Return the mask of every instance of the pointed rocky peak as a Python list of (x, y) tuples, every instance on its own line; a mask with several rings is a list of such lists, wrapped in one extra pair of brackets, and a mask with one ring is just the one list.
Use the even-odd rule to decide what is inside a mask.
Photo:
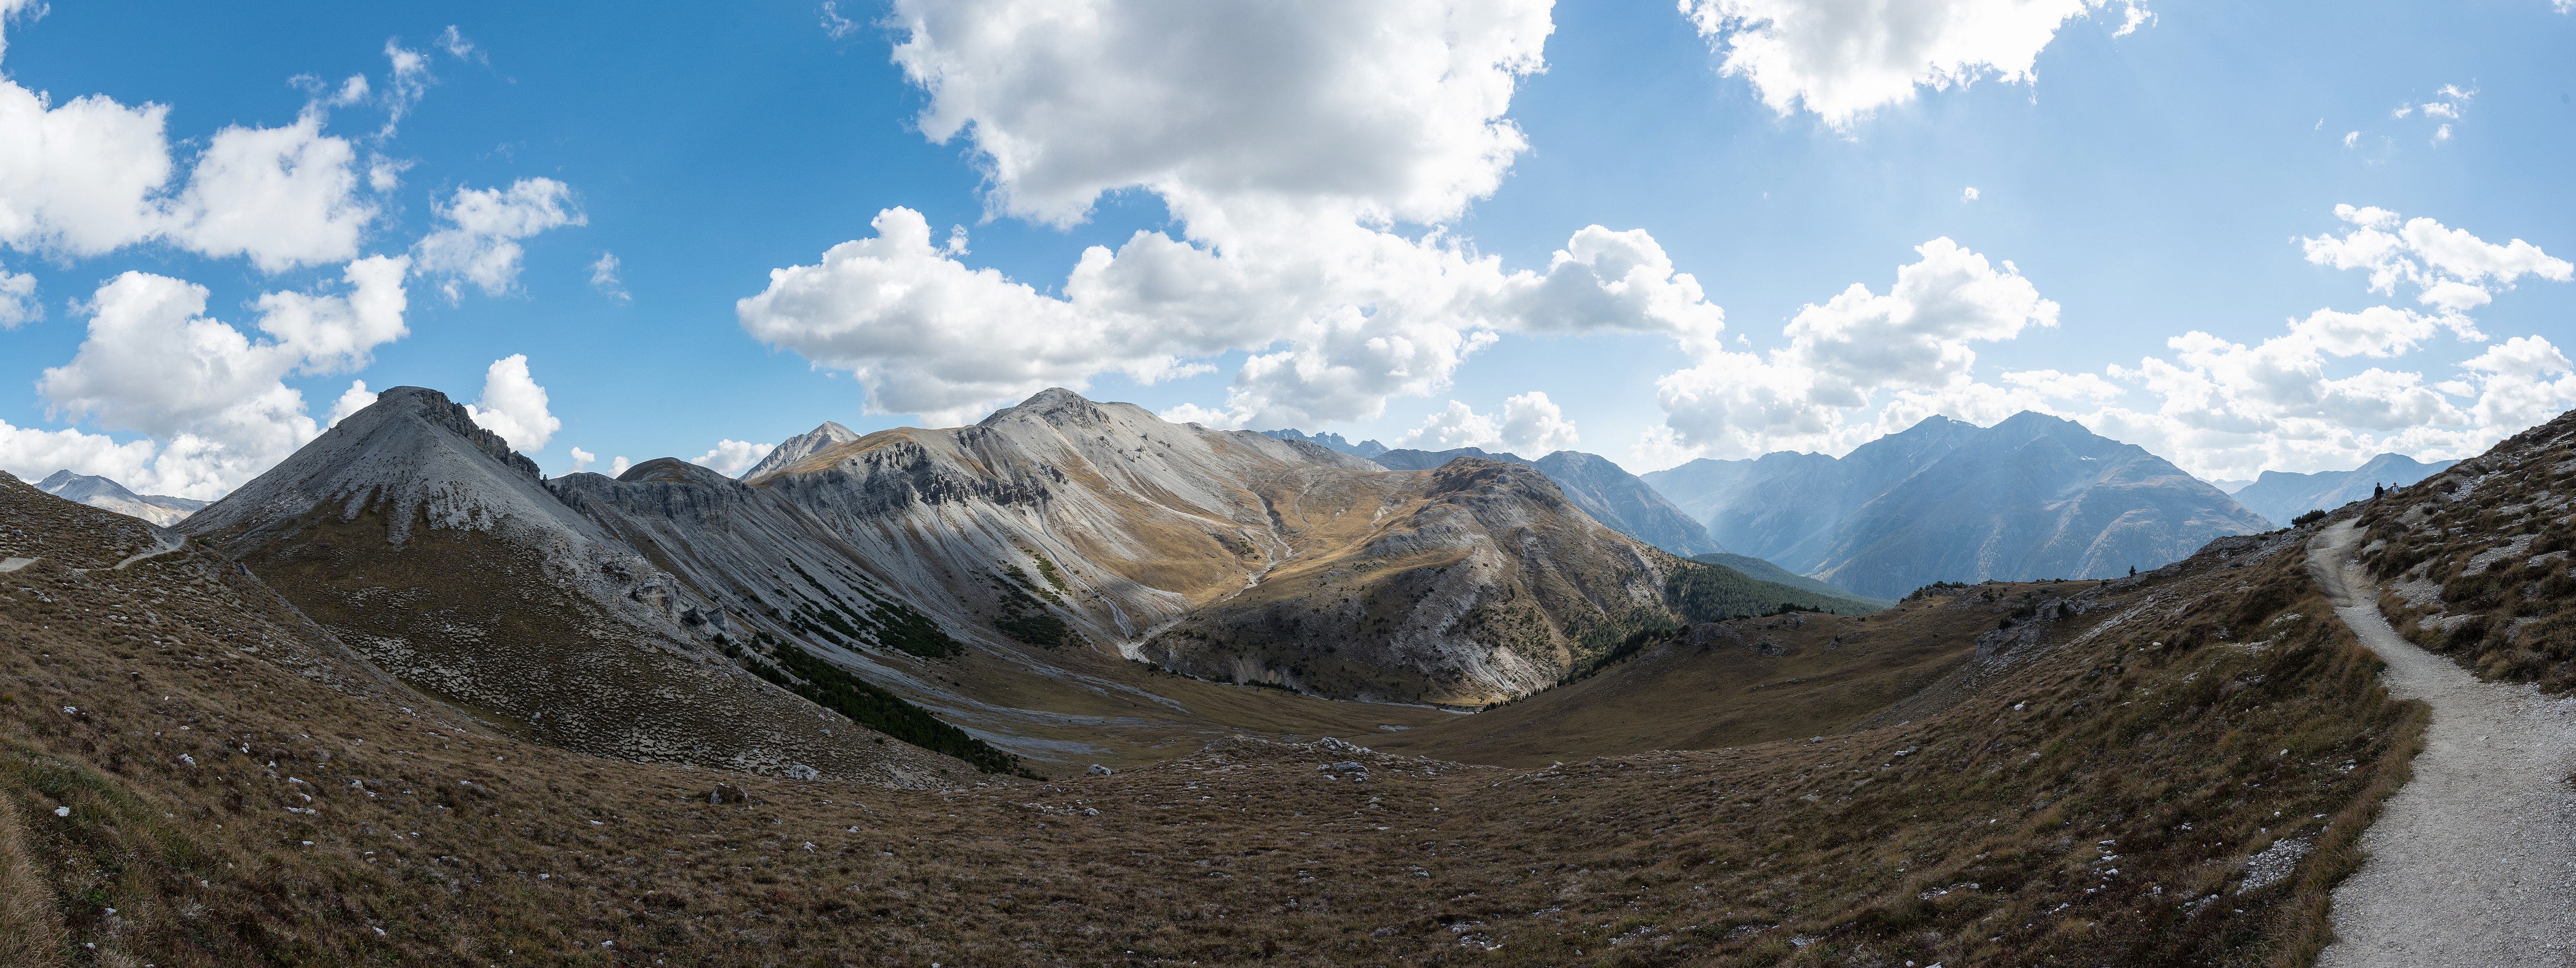
[(533, 461), (515, 452), (504, 438), (476, 423), (467, 407), (452, 401), (438, 390), (412, 386), (398, 386), (382, 392), (375, 403), (335, 425), (325, 436), (346, 431), (355, 434), (377, 432), (386, 425), (414, 421), (451, 434), (500, 463), (511, 466), (533, 478), (543, 477)]
[(740, 477), (745, 481), (751, 481), (787, 467), (829, 448), (859, 440), (861, 435), (836, 422), (826, 421), (811, 431), (792, 437), (781, 443)]
[(390, 540), (401, 543), (417, 521), (426, 520), (432, 528), (491, 529), (514, 517), (530, 522), (569, 517), (569, 512), (546, 490), (541, 473), (532, 460), (512, 450), (502, 437), (476, 424), (467, 409), (436, 390), (398, 386), (382, 392), (375, 403), (346, 418), (270, 470), (187, 520), (186, 530), (199, 535), (259, 529), (297, 519), (327, 503), (346, 519), (372, 510), (384, 514)]
[(114, 480), (102, 476), (78, 475), (66, 470), (59, 470), (38, 483), (38, 488), (50, 494), (85, 503), (92, 497), (138, 502), (144, 499)]
[(996, 411), (979, 422), (979, 426), (993, 426), (1013, 418), (1032, 418), (1060, 427), (1070, 426), (1097, 427), (1108, 423), (1110, 418), (1101, 406), (1068, 389), (1059, 387), (1043, 390), (1015, 406)]

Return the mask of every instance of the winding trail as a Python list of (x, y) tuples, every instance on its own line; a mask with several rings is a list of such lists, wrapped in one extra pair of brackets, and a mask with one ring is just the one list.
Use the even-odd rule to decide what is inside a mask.
[(2450, 660), (2432, 654), (2397, 636), (2377, 608), (2377, 587), (2352, 557), (2360, 532), (2348, 520), (2317, 534), (2308, 564), (2345, 623), (2388, 664), (2383, 677), (2393, 695), (2426, 701), (2432, 708), (2426, 748), (2413, 762), (2414, 777), (2386, 802), (2383, 814), (2360, 839), (2369, 859), (2332, 894), (2332, 924), (2338, 939), (2319, 959), (2320, 966), (2576, 966), (2576, 789), (2567, 782), (2576, 771), (2576, 701), (2543, 696), (2531, 687), (2480, 681)]
[(134, 563), (178, 551), (186, 545), (186, 538), (178, 533), (155, 529), (156, 544), (154, 548), (127, 557), (114, 566), (111, 570), (123, 570)]

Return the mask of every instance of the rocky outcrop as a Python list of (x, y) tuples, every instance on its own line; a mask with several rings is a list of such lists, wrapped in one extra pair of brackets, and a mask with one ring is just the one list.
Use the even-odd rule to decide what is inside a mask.
[(1343, 697), (1479, 706), (1555, 684), (1576, 661), (1605, 650), (1634, 628), (1675, 619), (1663, 592), (1669, 569), (1690, 566), (1610, 530), (1580, 512), (1546, 477), (1525, 466), (1463, 458), (1431, 470), (1378, 475), (1361, 501), (1385, 510), (1343, 546), (1302, 556), (1255, 585), (1201, 609), (1143, 645), (1142, 657), (1194, 676), (1267, 683)]

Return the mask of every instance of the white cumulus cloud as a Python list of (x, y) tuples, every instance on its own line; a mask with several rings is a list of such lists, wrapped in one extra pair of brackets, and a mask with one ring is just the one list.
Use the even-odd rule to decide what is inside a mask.
[(0, 245), (65, 257), (101, 255), (134, 244), (162, 239), (212, 257), (244, 256), (265, 273), (350, 259), (377, 210), (356, 198), (355, 152), (346, 140), (322, 133), (323, 115), (318, 102), (282, 128), (228, 126), (215, 133), (195, 159), (183, 184), (172, 185), (177, 168), (165, 126), (169, 108), (160, 104), (126, 105), (94, 93), (56, 104), (51, 95), (0, 77)]
[(611, 252), (604, 251), (591, 265), (590, 283), (601, 293), (618, 302), (631, 302), (631, 296), (624, 287), (620, 275), (621, 261)]
[(537, 177), (518, 180), (506, 189), (458, 189), (449, 201), (435, 209), (440, 226), (416, 245), (417, 269), (425, 274), (444, 276), (443, 291), (452, 301), (459, 296), (459, 282), (471, 282), (488, 295), (499, 295), (513, 288), (519, 275), (523, 253), (520, 241), (552, 228), (586, 224), (585, 217), (574, 207), (569, 186), (552, 178)]
[(2418, 289), (2418, 302), (2449, 312), (2462, 312), (2489, 302), (2496, 291), (2512, 288), (2523, 275), (2564, 282), (2576, 276), (2576, 264), (2549, 255), (2538, 247), (2518, 238), (2503, 244), (2490, 243), (2465, 230), (2448, 228), (2432, 218), (2401, 219), (2400, 214), (2384, 209), (2337, 204), (2335, 216), (2351, 226), (2342, 237), (2326, 234), (2300, 239), (2306, 260), (2317, 265), (2368, 271), (2370, 291), (2393, 295), (2400, 283)]
[(37, 281), (31, 274), (11, 273), (0, 267), (0, 330), (12, 329), (43, 317), (43, 308), (36, 298)]
[(776, 448), (772, 443), (755, 443), (724, 439), (705, 454), (690, 459), (691, 463), (714, 470), (729, 477), (736, 477), (757, 463)]
[(1052, 384), (1079, 388), (1106, 372), (1146, 381), (1205, 371), (1210, 356), (1249, 352), (1221, 408), (1192, 407), (1218, 426), (1374, 417), (1389, 397), (1438, 393), (1468, 356), (1505, 332), (1621, 329), (1707, 340), (1723, 316), (1644, 232), (1577, 231), (1545, 271), (1510, 271), (1437, 226), (1493, 190), (1526, 141), (1505, 114), (1519, 79), (1541, 69), (1547, 4), (1453, 0), (1178, 5), (1122, 0), (906, 0), (895, 5), (896, 61), (931, 98), (918, 124), (933, 141), (968, 140), (987, 175), (987, 200), (996, 212), (1060, 226), (1083, 221), (1101, 194), (1138, 187), (1161, 198), (1180, 226), (1179, 236), (1150, 231), (1086, 251), (1054, 293), (967, 264), (960, 231), (940, 241), (917, 212), (888, 208), (875, 219), (876, 237), (837, 245), (815, 264), (774, 270), (769, 288), (737, 305), (745, 329), (822, 367), (850, 370), (869, 391), (868, 409), (954, 423)]
[[(1720, 72), (1748, 79), (1766, 105), (1784, 116), (1802, 108), (1841, 128), (1879, 108), (1911, 99), (1919, 86), (1939, 90), (1989, 77), (2008, 82), (2030, 82), (2037, 56), (2067, 21), (2109, 7), (2109, 0), (1915, 0), (1893, 3), (1882, 0), (1679, 0), (1680, 10), (1722, 56)], [(2115, 35), (2126, 35), (2154, 20), (2142, 1), (2130, 0)]]
[(478, 400), (466, 406), (469, 414), (479, 426), (503, 437), (514, 450), (529, 452), (542, 450), (561, 426), (561, 421), (550, 413), (547, 391), (533, 380), (525, 354), (515, 354), (495, 361), (487, 369), (485, 382)]
[(1885, 430), (1854, 418), (1892, 398), (1904, 399), (1906, 412), (1945, 412), (1971, 417), (2014, 405), (2009, 393), (1973, 380), (1974, 343), (2012, 340), (2027, 328), (2056, 326), (2059, 309), (2007, 261), (1998, 266), (1946, 237), (1917, 246), (1919, 261), (1899, 268), (1895, 284), (1882, 296), (1857, 283), (1823, 303), (1804, 306), (1783, 330), (1789, 342), (1765, 355), (1716, 348), (1702, 354), (1697, 365), (1658, 379), (1658, 399), (1667, 414), (1662, 445), (1715, 456), (1742, 457), (1785, 448), (1840, 451)]
[[(2440, 342), (2476, 345), (2490, 339), (2468, 313), (2525, 278), (2567, 282), (2576, 268), (2520, 240), (2497, 245), (2429, 218), (2406, 219), (2386, 210), (2338, 206), (2345, 233), (2298, 239), (2303, 256), (2315, 264), (2363, 271), (2367, 289), (2391, 296), (2411, 286), (2419, 308), (2380, 305), (2350, 311), (2324, 308), (2287, 322), (2278, 333), (2246, 344), (2194, 329), (2166, 340), (2167, 353), (2104, 369), (2102, 376), (2036, 371), (2005, 374), (2004, 381), (2036, 397), (2030, 407), (2077, 419), (2100, 433), (2145, 447), (2207, 478), (2248, 478), (2265, 469), (2299, 471), (2352, 467), (2380, 452), (2395, 451), (2429, 459), (2467, 456), (2576, 404), (2576, 380), (2562, 351), (2540, 335), (2511, 338), (2441, 372), (2405, 362)], [(2117, 405), (2131, 391), (2153, 400), (2143, 408)]]
[(281, 382), (291, 373), (324, 374), (363, 367), (375, 347), (405, 335), (404, 259), (370, 256), (344, 269), (345, 294), (269, 293), (255, 301), (262, 341), (205, 314), (207, 289), (179, 279), (127, 271), (101, 287), (88, 303), (87, 337), (70, 363), (44, 371), (36, 387), (56, 414), (93, 420), (106, 429), (140, 432), (160, 443), (143, 445), (151, 464), (127, 469), (119, 481), (156, 492), (197, 497), (216, 497), (279, 460), (320, 432), (300, 393)]
[(325, 427), (333, 426), (350, 416), (374, 404), (379, 395), (369, 390), (364, 380), (353, 380), (350, 387), (336, 399), (325, 420)]
[(218, 132), (193, 168), (188, 185), (169, 211), (168, 235), (181, 245), (211, 257), (246, 256), (261, 270), (273, 273), (300, 266), (342, 261), (354, 256), (365, 228), (377, 211), (357, 198), (356, 153), (347, 141), (320, 133), (321, 115), (308, 111), (293, 124), (279, 128), (228, 127)]
[(1454, 400), (1397, 440), (1397, 446), (1437, 451), (1466, 447), (1513, 453), (1532, 460), (1580, 444), (1575, 424), (1564, 418), (1561, 409), (1544, 392), (1533, 391), (1508, 398), (1500, 414), (1477, 414), (1469, 405)]

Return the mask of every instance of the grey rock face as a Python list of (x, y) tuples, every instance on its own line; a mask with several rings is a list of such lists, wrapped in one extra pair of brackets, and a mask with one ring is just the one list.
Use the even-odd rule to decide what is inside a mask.
[(2285, 524), (2305, 511), (2337, 508), (2349, 502), (2371, 498), (2375, 487), (2412, 485), (2458, 463), (2458, 460), (2423, 463), (2401, 454), (2383, 453), (2351, 471), (2301, 474), (2271, 471), (2263, 472), (2257, 480), (2234, 493), (2235, 500), (2277, 524)]
[[(585, 752), (629, 759), (692, 762), (780, 775), (804, 765), (838, 777), (915, 785), (953, 762), (903, 744), (883, 744), (726, 661), (717, 637), (726, 631), (721, 608), (692, 583), (663, 570), (617, 533), (558, 496), (530, 462), (436, 391), (399, 386), (236, 492), (184, 522), (183, 529), (241, 561), (310, 616), (405, 682), (505, 719), (533, 738)], [(633, 477), (693, 472), (737, 488), (742, 486), (703, 469), (657, 460)], [(636, 501), (649, 499), (656, 484), (638, 483)], [(693, 508), (711, 516), (725, 511), (708, 501)]]

